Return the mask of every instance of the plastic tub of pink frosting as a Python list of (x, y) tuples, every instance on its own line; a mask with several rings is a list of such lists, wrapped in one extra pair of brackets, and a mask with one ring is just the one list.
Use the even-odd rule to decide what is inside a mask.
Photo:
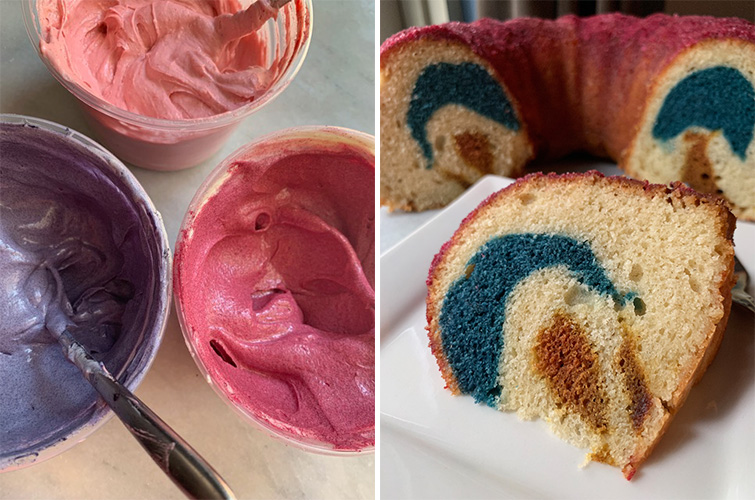
[(16, 115), (0, 115), (0, 302), (0, 470), (11, 470), (37, 463), (62, 453), (94, 432), (113, 414), (64, 353), (48, 329), (48, 318), (66, 314), (69, 332), (133, 392), (144, 377), (158, 350), (169, 313), (171, 293), (171, 256), (162, 219), (133, 175), (116, 157), (83, 135), (55, 123)]
[(177, 170), (197, 165), (217, 152), (241, 121), (273, 100), (289, 85), (301, 66), (308, 50), (312, 27), (312, 0), (292, 0), (276, 10), (277, 0), (235, 0), (189, 3), (172, 0), (117, 0), (104, 7), (98, 0), (26, 0), (23, 11), (27, 32), (40, 57), (55, 78), (79, 100), (88, 123), (99, 140), (122, 160), (141, 167), (159, 170)]
[(375, 227), (375, 162), (373, 137), (345, 129), (324, 127), (300, 127), (268, 135), (237, 150), (216, 167), (196, 193), (183, 220), (177, 243), (174, 271), (174, 294), (179, 321), (191, 354), (213, 389), (248, 421), (285, 442), (310, 451), (334, 454), (354, 454), (375, 449), (375, 313), (374, 309)]

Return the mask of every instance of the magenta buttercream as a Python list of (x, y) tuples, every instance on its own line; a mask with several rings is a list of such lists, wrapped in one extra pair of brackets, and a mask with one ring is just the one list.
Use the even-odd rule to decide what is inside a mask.
[(177, 251), (175, 285), (191, 344), (219, 390), (244, 411), (278, 431), (308, 441), (321, 442), (336, 449), (357, 450), (374, 446), (374, 336), (374, 155), (346, 144), (302, 146), (302, 138), (294, 142), (278, 141), (237, 158), (183, 231)]

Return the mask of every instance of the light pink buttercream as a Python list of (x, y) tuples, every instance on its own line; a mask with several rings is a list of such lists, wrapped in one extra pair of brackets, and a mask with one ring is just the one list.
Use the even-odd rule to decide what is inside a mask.
[(245, 10), (234, 0), (197, 1), (189, 0), (38, 0), (38, 7), (42, 36), (40, 47), (43, 56), (65, 77), (116, 107), (146, 116), (173, 120), (212, 116), (243, 106), (262, 95), (277, 77), (277, 64), (265, 67), (266, 42), (256, 31), (278, 11), (266, 0), (258, 0)]

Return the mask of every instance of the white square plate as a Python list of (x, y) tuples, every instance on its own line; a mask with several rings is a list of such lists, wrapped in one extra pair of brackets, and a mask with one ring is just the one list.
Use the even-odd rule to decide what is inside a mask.
[[(542, 421), (522, 422), (512, 413), (503, 413), (475, 404), (470, 396), (453, 397), (445, 388), (434, 358), (429, 351), (425, 327), (425, 281), (432, 258), (458, 226), (463, 218), (490, 194), (508, 185), (512, 180), (488, 175), (435, 217), (381, 257), (381, 497), (391, 498), (755, 498), (755, 315), (738, 306), (733, 306), (728, 328), (716, 359), (691, 394), (653, 453), (631, 482), (624, 479), (619, 469), (595, 462), (580, 468), (586, 453), (554, 437)], [(755, 276), (755, 224), (740, 221), (734, 236), (737, 255), (751, 276)]]

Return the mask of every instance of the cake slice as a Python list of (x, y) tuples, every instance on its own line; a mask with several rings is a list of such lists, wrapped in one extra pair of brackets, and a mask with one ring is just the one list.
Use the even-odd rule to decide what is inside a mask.
[(448, 387), (455, 394), (470, 394), (477, 401), (503, 411), (515, 411), (523, 419), (542, 418), (557, 436), (576, 446), (589, 449), (588, 459), (618, 466), (629, 480), (651, 451), (718, 349), (730, 313), (734, 258), (732, 237), (736, 220), (723, 201), (679, 185), (663, 186), (593, 172), (563, 176), (532, 174), (486, 199), (463, 223), (435, 257), (428, 276), (427, 315), (430, 345)]

